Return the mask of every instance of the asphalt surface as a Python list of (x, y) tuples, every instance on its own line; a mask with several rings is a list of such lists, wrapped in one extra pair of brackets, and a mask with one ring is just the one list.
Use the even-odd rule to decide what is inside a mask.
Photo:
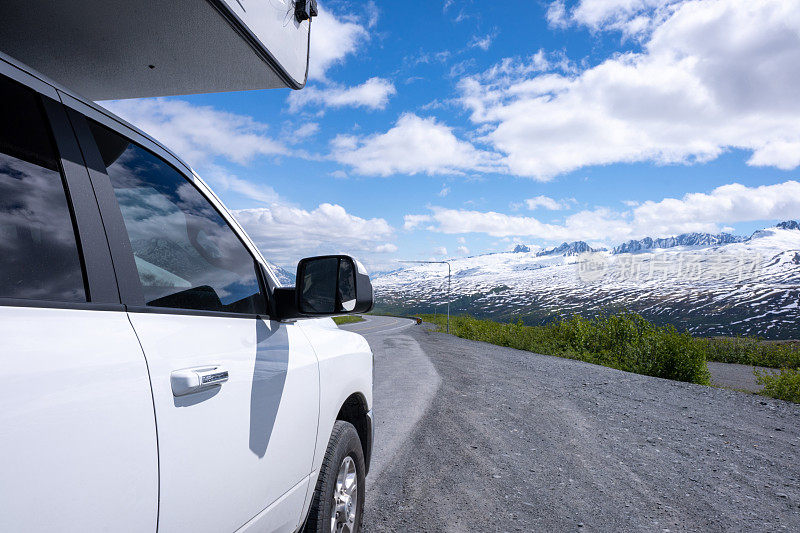
[(369, 478), (363, 530), (378, 531), (800, 531), (800, 406), (744, 393), (641, 376), (571, 360), (533, 354), (453, 337), (389, 317), (367, 317), (367, 322), (345, 327), (363, 333), (376, 354), (374, 411), (376, 418), (375, 458)]

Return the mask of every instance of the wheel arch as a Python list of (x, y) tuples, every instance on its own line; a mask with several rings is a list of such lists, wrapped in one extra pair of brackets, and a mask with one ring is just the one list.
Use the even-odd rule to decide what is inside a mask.
[(360, 438), (366, 469), (365, 476), (369, 471), (372, 451), (373, 435), (373, 423), (371, 413), (369, 409), (366, 397), (361, 393), (356, 392), (350, 395), (343, 403), (337, 415), (336, 420), (346, 421), (354, 426)]

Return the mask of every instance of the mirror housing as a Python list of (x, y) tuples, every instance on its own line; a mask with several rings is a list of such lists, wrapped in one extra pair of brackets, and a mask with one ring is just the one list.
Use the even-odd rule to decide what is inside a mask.
[(296, 288), (276, 288), (273, 293), (278, 320), (306, 316), (312, 317), (328, 316), (352, 313), (366, 313), (373, 308), (373, 290), (367, 271), (360, 262), (347, 255), (329, 255), (302, 259), (297, 266)]

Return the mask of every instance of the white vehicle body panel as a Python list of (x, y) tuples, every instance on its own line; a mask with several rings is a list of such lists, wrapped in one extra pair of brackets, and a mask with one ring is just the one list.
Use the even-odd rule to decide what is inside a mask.
[(0, 5), (0, 49), (49, 77), (92, 100), (101, 100), (289, 87), (297, 89), (305, 85), (310, 31), (310, 21), (298, 22), (294, 15), (294, 2), (290, 0), (141, 0), (50, 0), (32, 5), (26, 0), (4, 0)]
[[(310, 473), (316, 438), (319, 400), (319, 380), (316, 356), (308, 341), (295, 325), (257, 319), (175, 315), (151, 313), (129, 313), (131, 321), (144, 349), (151, 372), (161, 461), (161, 487), (159, 532), (215, 532), (236, 530), (292, 489), (305, 496), (306, 486), (302, 483)], [(170, 374), (176, 369), (215, 366), (229, 373), (228, 381), (220, 386), (185, 396), (174, 397), (170, 385)], [(270, 514), (281, 518), (281, 530), (293, 530), (301, 519), (297, 498), (288, 498), (283, 501), (292, 510), (276, 506)]]
[[(372, 404), (372, 353), (363, 337), (338, 329), (330, 318), (278, 322), (254, 316), (219, 316), (177, 309), (102, 307), (39, 302), (28, 305), (4, 301), (0, 303), (0, 351), (4, 358), (0, 396), (0, 451), (7, 465), (0, 479), (0, 531), (260, 531), (296, 531), (306, 515), (335, 420), (347, 399), (357, 397), (364, 408), (363, 421)], [(57, 97), (68, 107), (115, 130), (162, 157), (192, 181), (241, 238), (251, 255), (265, 267), (273, 286), (280, 286), (261, 253), (219, 199), (189, 167), (157, 142), (101, 108), (51, 85), (46, 79), (26, 67), (21, 81)], [(173, 371), (214, 366), (230, 373), (226, 382), (203, 391), (175, 397), (170, 379)], [(25, 67), (0, 55), (3, 72)], [(86, 242), (82, 245), (105, 247), (107, 242)]]
[(145, 359), (125, 313), (91, 310), (0, 307), (0, 352), (3, 358), (2, 385), (0, 389), (0, 455), (3, 461), (3, 472), (0, 478), (0, 531), (155, 531), (158, 506), (158, 460), (153, 405)]
[(361, 394), (370, 410), (372, 405), (373, 355), (366, 340), (360, 335), (339, 329), (331, 319), (297, 321), (300, 327), (312, 342), (319, 361), (320, 377), (320, 423), (314, 460), (314, 482), (321, 466), (328, 440), (340, 409), (350, 395)]
[(306, 71), (308, 61), (308, 53), (309, 23), (297, 21), (294, 15), (294, 0), (223, 0), (230, 11), (240, 18), (245, 25), (252, 31), (254, 35), (282, 66), (295, 82), (302, 85), (305, 81)]

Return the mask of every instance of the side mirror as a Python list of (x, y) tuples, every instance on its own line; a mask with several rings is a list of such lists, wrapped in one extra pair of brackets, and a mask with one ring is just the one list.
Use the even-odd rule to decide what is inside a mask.
[(373, 293), (371, 283), (364, 267), (350, 256), (337, 255), (335, 256), (322, 256), (303, 259), (298, 264), (296, 280), (297, 309), (301, 315), (328, 315), (344, 313), (367, 312), (373, 308)]

